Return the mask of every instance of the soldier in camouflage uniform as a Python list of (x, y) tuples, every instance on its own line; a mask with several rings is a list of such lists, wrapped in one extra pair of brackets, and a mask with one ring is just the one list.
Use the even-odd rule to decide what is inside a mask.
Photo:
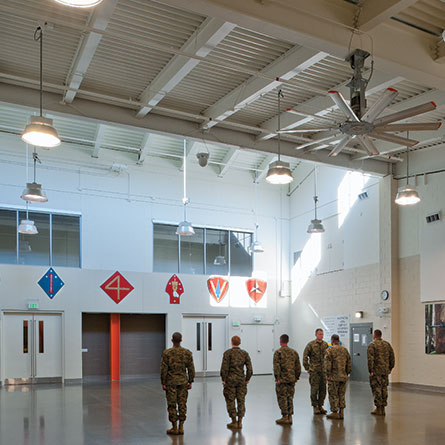
[(367, 355), (368, 357), (368, 367), (370, 379), (370, 383), (376, 408), (370, 413), (374, 415), (385, 415), (385, 407), (387, 404), (388, 391), (387, 393), (388, 381), (388, 377), (395, 365), (395, 358), (393, 349), (390, 344), (382, 339), (382, 332), (379, 330), (374, 330), (374, 340), (368, 347)]
[(327, 411), (322, 407), (326, 396), (326, 377), (324, 369), (324, 356), (328, 348), (328, 344), (323, 339), (324, 334), (322, 329), (318, 328), (315, 332), (316, 339), (308, 343), (304, 351), (303, 358), (303, 365), (305, 369), (309, 374), (309, 378), (311, 389), (311, 401), (313, 408), (315, 414), (326, 414)]
[(331, 419), (343, 419), (344, 417), (346, 384), (349, 375), (352, 369), (352, 364), (350, 355), (347, 349), (339, 344), (339, 336), (334, 333), (331, 338), (332, 347), (328, 349), (325, 355), (325, 367), (328, 384), (329, 400), (332, 413), (326, 416)]
[[(232, 338), (232, 348), (224, 352), (220, 373), (224, 387), (223, 393), (226, 401), (227, 410), (232, 422), (226, 425), (227, 427), (237, 429), (242, 428), (242, 419), (245, 414), (245, 397), (247, 393), (247, 386), (253, 373), (250, 355), (239, 347), (241, 340), (237, 335)], [(246, 373), (244, 373), (244, 366), (246, 369)], [(234, 406), (236, 401), (237, 408)]]
[(301, 372), (301, 367), (298, 353), (294, 350), (288, 347), (289, 336), (285, 334), (280, 336), (280, 348), (274, 354), (273, 361), (274, 375), (276, 383), (276, 391), (278, 403), (282, 414), (282, 418), (275, 421), (278, 424), (292, 424), (293, 406), (293, 401), (295, 390), (295, 384), (299, 379)]
[[(166, 392), (169, 420), (172, 424), (172, 428), (167, 430), (167, 434), (184, 434), (183, 424), (186, 419), (188, 391), (192, 388), (192, 384), (195, 374), (192, 352), (180, 346), (182, 339), (182, 335), (176, 331), (172, 337), (173, 347), (164, 351), (162, 355), (161, 368), (161, 379), (162, 387)], [(179, 418), (179, 428), (176, 424)]]

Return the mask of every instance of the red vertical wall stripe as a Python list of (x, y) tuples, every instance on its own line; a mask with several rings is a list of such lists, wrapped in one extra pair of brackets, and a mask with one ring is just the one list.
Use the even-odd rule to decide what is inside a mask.
[(111, 380), (120, 380), (120, 314), (110, 314), (110, 360)]

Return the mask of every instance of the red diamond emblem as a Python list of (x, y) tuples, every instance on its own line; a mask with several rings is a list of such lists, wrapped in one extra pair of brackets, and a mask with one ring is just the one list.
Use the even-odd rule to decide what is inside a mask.
[(118, 304), (135, 288), (125, 279), (126, 278), (117, 271), (113, 275), (100, 286), (103, 291), (117, 304)]
[(248, 279), (246, 282), (247, 291), (251, 299), (256, 303), (258, 303), (262, 298), (266, 291), (267, 287), (267, 282), (262, 280), (254, 279)]
[(165, 291), (169, 296), (170, 298), (170, 304), (180, 304), (180, 296), (184, 293), (184, 289), (183, 285), (181, 281), (178, 276), (174, 274), (167, 283)]

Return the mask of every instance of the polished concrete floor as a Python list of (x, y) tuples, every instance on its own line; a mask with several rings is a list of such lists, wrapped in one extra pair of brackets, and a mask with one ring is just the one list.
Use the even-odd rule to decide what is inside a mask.
[(192, 444), (225, 445), (246, 444), (263, 445), (286, 444), (345, 444), (349, 445), (376, 444), (433, 445), (445, 443), (445, 394), (393, 390), (390, 394), (390, 404), (386, 418), (377, 418), (368, 414), (372, 407), (372, 400), (368, 385), (354, 382), (349, 385), (345, 419), (331, 421), (322, 416), (313, 416), (308, 398), (309, 388), (307, 379), (302, 379), (296, 387), (294, 426), (277, 426), (274, 421), (279, 415), (274, 392), (274, 382), (271, 376), (256, 376), (251, 381), (247, 398), (247, 411), (244, 428), (241, 433), (233, 433), (224, 426), (228, 421), (220, 382), (218, 378), (198, 379), (190, 392), (185, 435), (172, 437), (164, 435), (168, 425), (165, 399), (158, 380), (138, 380), (109, 383), (91, 383), (68, 386), (56, 385), (46, 385), (3, 387), (0, 391), (0, 445), (37, 444), (64, 445), (123, 444), (127, 445), (146, 444)]

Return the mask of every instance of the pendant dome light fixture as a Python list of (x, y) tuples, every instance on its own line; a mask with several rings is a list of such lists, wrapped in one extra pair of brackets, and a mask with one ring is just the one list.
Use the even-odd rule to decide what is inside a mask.
[(29, 219), (28, 206), (29, 203), (27, 201), (26, 206), (26, 218), (21, 220), (21, 221), (18, 228), (18, 232), (22, 234), (33, 235), (38, 233), (37, 227), (35, 225), (34, 221), (33, 221)]
[(317, 218), (317, 205), (318, 201), (317, 190), (317, 167), (315, 167), (314, 170), (314, 198), (313, 196), (314, 202), (314, 219), (312, 219), (310, 224), (308, 227), (307, 233), (311, 234), (316, 233), (321, 233), (325, 232), (325, 229), (323, 225), (321, 220)]
[(257, 207), (258, 201), (258, 186), (257, 173), (256, 171), (255, 178), (255, 231), (254, 238), (251, 243), (249, 247), (249, 252), (252, 253), (263, 253), (264, 249), (262, 245), (258, 240), (258, 230), (259, 226), (258, 221)]
[(269, 165), (269, 169), (266, 177), (266, 181), (272, 184), (281, 185), (292, 183), (293, 179), (292, 174), (290, 168), (290, 164), (281, 160), (281, 153), (280, 148), (281, 136), (280, 129), (281, 121), (280, 116), (281, 102), (281, 98), (284, 97), (281, 88), (278, 92), (278, 113), (277, 117), (278, 121), (278, 161), (273, 162)]
[(407, 145), (406, 152), (406, 164), (407, 168), (406, 173), (406, 185), (399, 187), (395, 200), (396, 204), (404, 206), (417, 204), (421, 200), (416, 188), (414, 185), (409, 185), (409, 148)]
[(79, 8), (86, 8), (93, 7), (101, 3), (104, 0), (55, 0), (56, 2), (66, 6), (74, 7)]
[(176, 234), (182, 236), (191, 236), (196, 234), (192, 226), (191, 222), (187, 222), (186, 209), (187, 205), (189, 204), (189, 200), (187, 196), (186, 189), (186, 166), (187, 152), (186, 148), (187, 142), (184, 138), (184, 162), (183, 183), (184, 195), (182, 200), (183, 204), (184, 214), (184, 221), (180, 222), (176, 231)]
[(224, 255), (222, 253), (222, 246), (224, 245), (222, 239), (221, 234), (222, 236), (222, 231), (220, 231), (219, 234), (219, 239), (218, 243), (219, 249), (218, 255), (215, 258), (213, 262), (214, 265), (217, 266), (222, 266), (227, 264), (226, 259)]
[(34, 179), (32, 183), (27, 183), (25, 188), (20, 198), (28, 202), (38, 202), (43, 203), (49, 201), (45, 193), (42, 188), (41, 184), (36, 183), (36, 163), (41, 162), (34, 148), (33, 157)]
[(31, 116), (30, 123), (26, 126), (21, 139), (28, 144), (45, 148), (53, 148), (60, 145), (61, 141), (56, 130), (53, 126), (53, 120), (48, 118), (43, 117), (43, 29), (39, 25), (34, 34), (34, 40), (40, 42), (40, 116)]

